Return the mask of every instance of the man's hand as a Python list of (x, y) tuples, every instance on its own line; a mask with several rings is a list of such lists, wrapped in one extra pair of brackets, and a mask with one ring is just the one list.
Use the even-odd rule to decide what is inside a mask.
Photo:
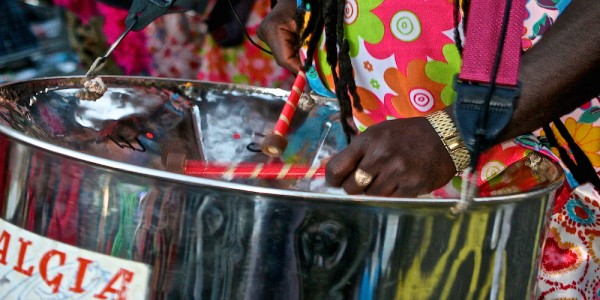
[(301, 68), (301, 63), (297, 47), (298, 43), (297, 25), (295, 19), (297, 9), (296, 5), (296, 1), (290, 0), (280, 0), (273, 9), (262, 22), (259, 27), (257, 33), (258, 37), (270, 47), (277, 64), (287, 69), (293, 73), (297, 73)]
[[(430, 192), (445, 185), (453, 176), (456, 172), (454, 164), (446, 149), (434, 129), (425, 118), (409, 118), (382, 122), (369, 128), (364, 132), (353, 139), (349, 146), (330, 160), (327, 164), (326, 177), (327, 182), (334, 186), (343, 187), (348, 194), (360, 194), (401, 197), (413, 197)], [(358, 168), (373, 176), (372, 182), (365, 187), (361, 187), (355, 180), (355, 173)]]

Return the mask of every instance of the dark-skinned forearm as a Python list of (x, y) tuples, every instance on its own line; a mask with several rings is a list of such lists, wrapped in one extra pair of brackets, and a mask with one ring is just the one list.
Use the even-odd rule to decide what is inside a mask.
[(540, 42), (523, 55), (519, 76), (523, 86), (521, 96), (517, 103), (513, 118), (500, 138), (508, 139), (538, 128), (561, 116), (566, 114), (600, 94), (600, 1), (594, 0), (574, 0), (550, 29), (546, 33)]
[[(600, 0), (573, 0), (569, 6), (543, 36), (542, 40), (523, 55), (519, 72), (519, 78), (522, 84), (521, 95), (517, 102), (512, 119), (499, 137), (499, 141), (504, 141), (537, 129), (557, 118), (566, 114), (592, 99), (600, 94)], [(453, 116), (451, 106), (446, 110)]]

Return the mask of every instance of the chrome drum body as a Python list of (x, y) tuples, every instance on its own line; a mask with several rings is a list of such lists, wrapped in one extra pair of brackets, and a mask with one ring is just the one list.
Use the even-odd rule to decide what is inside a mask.
[[(562, 174), (555, 164), (545, 161), (544, 174), (531, 172), (537, 184), (517, 193), (498, 192), (498, 196), (480, 198), (461, 216), (449, 213), (457, 199), (399, 199), (346, 195), (320, 181), (213, 180), (164, 171), (169, 153), (184, 153), (187, 159), (226, 162), (269, 162), (269, 158), (256, 151), (265, 133), (272, 129), (287, 94), (284, 90), (152, 78), (102, 77), (110, 90), (97, 101), (78, 100), (82, 77), (41, 79), (0, 85), (0, 218), (38, 236), (83, 249), (145, 264), (151, 268), (146, 297), (158, 299), (522, 299), (532, 296), (547, 217), (555, 191), (562, 183)], [(284, 161), (312, 165), (345, 147), (345, 138), (339, 125), (336, 103), (320, 103), (310, 113), (299, 112), (294, 120)], [(56, 294), (47, 279), (20, 291), (20, 295), (45, 295), (79, 296), (65, 284), (60, 284)], [(15, 296), (15, 282), (0, 283), (0, 295)], [(0, 235), (0, 262), (4, 243)], [(32, 264), (35, 273), (39, 265)]]

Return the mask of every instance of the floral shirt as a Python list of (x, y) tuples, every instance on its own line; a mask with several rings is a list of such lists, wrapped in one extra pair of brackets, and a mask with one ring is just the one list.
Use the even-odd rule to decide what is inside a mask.
[[(345, 19), (345, 37), (350, 43), (350, 55), (355, 74), (357, 89), (364, 111), (353, 111), (356, 126), (362, 131), (374, 124), (390, 119), (423, 116), (444, 108), (454, 101), (453, 81), (461, 66), (461, 57), (454, 41), (453, 4), (451, 0), (346, 0)], [(542, 267), (539, 273), (537, 295), (540, 299), (557, 298), (591, 298), (600, 297), (600, 194), (589, 184), (579, 185), (566, 170), (568, 184), (561, 188), (554, 207), (542, 257)], [(595, 99), (562, 118), (564, 124), (598, 171), (600, 167), (600, 100)], [(546, 147), (545, 134), (541, 129), (531, 134), (492, 148), (484, 154), (485, 163), (481, 166), (479, 184), (502, 169), (534, 150), (558, 158), (556, 154)], [(528, 15), (523, 27), (522, 44), (524, 51), (533, 46), (567, 6), (571, 0), (529, 0), (527, 4)], [(324, 42), (320, 45), (316, 58), (315, 68), (326, 87), (333, 87), (333, 80), (331, 71), (325, 60)], [(458, 181), (454, 180), (454, 188), (444, 188), (433, 193), (439, 196), (453, 196)], [(566, 143), (553, 127), (560, 144), (566, 147)]]

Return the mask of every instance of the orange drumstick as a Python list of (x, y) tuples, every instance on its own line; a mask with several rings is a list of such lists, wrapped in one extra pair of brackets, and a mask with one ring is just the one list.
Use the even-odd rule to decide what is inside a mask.
[(299, 100), (307, 82), (306, 76), (305, 72), (301, 70), (296, 77), (289, 96), (276, 123), (273, 131), (265, 137), (261, 148), (263, 153), (269, 156), (276, 157), (280, 157), (284, 151), (287, 145), (287, 140), (285, 137), (288, 131), (289, 127), (298, 105)]

